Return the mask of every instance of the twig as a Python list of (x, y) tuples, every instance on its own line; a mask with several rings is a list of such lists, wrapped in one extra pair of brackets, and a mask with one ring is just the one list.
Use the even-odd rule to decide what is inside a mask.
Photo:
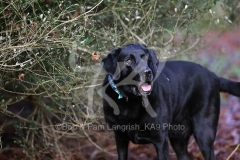
[(240, 144), (237, 145), (237, 146), (231, 154), (230, 154), (226, 160), (230, 160), (230, 159), (237, 150), (239, 148)]
[(107, 151), (98, 145), (94, 142), (92, 140), (89, 136), (88, 133), (87, 134), (85, 130), (84, 133), (85, 135), (91, 143), (97, 148), (102, 151), (111, 155), (116, 156), (116, 154), (111, 153)]

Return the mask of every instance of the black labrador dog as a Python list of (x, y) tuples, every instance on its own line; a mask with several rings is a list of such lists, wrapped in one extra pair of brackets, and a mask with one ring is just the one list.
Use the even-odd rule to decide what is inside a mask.
[(189, 137), (193, 134), (196, 141), (203, 155), (206, 160), (215, 160), (214, 149), (213, 143), (215, 139), (217, 128), (220, 109), (220, 92), (227, 92), (236, 96), (240, 96), (240, 83), (231, 81), (217, 76), (213, 73), (200, 65), (191, 62), (181, 61), (175, 61), (159, 62), (154, 51), (141, 44), (131, 44), (113, 50), (107, 57), (102, 60), (103, 69), (108, 73), (103, 83), (103, 108), (106, 122), (110, 128), (114, 130), (119, 160), (127, 160), (128, 149), (128, 145), (130, 141), (136, 144), (145, 144), (152, 143), (155, 147), (159, 160), (165, 160), (169, 159), (168, 138), (179, 160), (190, 160), (187, 149)]

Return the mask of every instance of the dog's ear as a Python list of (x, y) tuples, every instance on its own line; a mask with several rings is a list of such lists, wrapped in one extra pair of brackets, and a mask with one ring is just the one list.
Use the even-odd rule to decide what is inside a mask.
[(118, 80), (120, 77), (120, 69), (118, 65), (118, 55), (120, 54), (121, 48), (117, 48), (117, 49), (112, 50), (110, 54), (108, 54), (108, 56), (102, 60), (102, 65), (105, 71), (112, 76), (114, 80)]
[(154, 50), (150, 49), (147, 49), (149, 54), (149, 58), (150, 62), (149, 61), (149, 66), (152, 70), (154, 74), (155, 76), (158, 68), (158, 66), (159, 62), (157, 58), (156, 53), (155, 54)]

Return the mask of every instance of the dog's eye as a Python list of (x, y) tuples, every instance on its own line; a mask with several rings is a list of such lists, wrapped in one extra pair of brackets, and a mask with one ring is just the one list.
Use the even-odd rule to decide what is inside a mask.
[(129, 66), (133, 63), (132, 62), (129, 58), (128, 60), (125, 61), (127, 62), (125, 62), (127, 66)]

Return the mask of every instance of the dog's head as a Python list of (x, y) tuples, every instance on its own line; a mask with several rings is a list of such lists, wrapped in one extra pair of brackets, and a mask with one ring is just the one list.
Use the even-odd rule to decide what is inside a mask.
[(113, 77), (113, 79), (121, 93), (127, 97), (132, 95), (137, 96), (147, 95), (151, 93), (152, 88), (153, 84), (153, 79), (156, 73), (158, 62), (157, 58), (153, 50), (149, 49), (144, 45), (140, 44), (130, 44), (113, 50), (107, 57), (102, 60), (103, 67), (107, 73)]

